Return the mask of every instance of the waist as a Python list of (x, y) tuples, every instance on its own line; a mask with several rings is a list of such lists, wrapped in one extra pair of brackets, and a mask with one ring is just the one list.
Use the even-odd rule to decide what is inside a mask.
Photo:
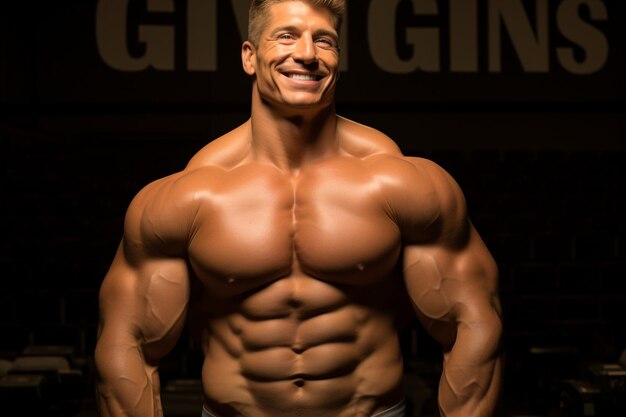
[[(406, 404), (404, 400), (401, 401), (389, 408), (381, 412), (372, 415), (372, 417), (406, 417)], [(226, 416), (221, 416), (210, 411), (208, 409), (205, 404), (204, 406), (203, 404), (201, 417), (228, 417)]]

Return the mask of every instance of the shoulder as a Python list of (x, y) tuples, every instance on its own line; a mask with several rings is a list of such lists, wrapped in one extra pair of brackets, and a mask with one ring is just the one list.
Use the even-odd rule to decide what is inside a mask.
[(126, 212), (124, 224), (124, 239), (127, 246), (132, 245), (135, 250), (145, 254), (152, 254), (176, 256), (182, 256), (192, 235), (195, 221), (201, 206), (201, 202), (205, 202), (219, 183), (224, 170), (220, 168), (207, 166), (195, 169), (188, 169), (151, 182), (141, 189), (133, 198)]
[(247, 154), (246, 135), (248, 123), (244, 124), (211, 142), (205, 146), (191, 158), (184, 170), (152, 182), (139, 191), (130, 203), (125, 219), (124, 234), (126, 240), (156, 251), (182, 251), (191, 237), (197, 217), (201, 208), (210, 210), (212, 197), (218, 193), (224, 178), (230, 170), (243, 162)]
[(429, 240), (446, 236), (451, 236), (456, 233), (463, 233), (467, 222), (467, 209), (464, 194), (455, 179), (443, 168), (434, 162), (423, 158), (400, 156), (380, 156), (371, 160), (378, 167), (375, 171), (379, 177), (391, 211), (406, 238), (413, 241)]
[(440, 202), (444, 207), (454, 204), (464, 203), (464, 198), (462, 190), (456, 181), (443, 167), (432, 161), (424, 158), (410, 157), (404, 157), (405, 161), (413, 167), (415, 171), (415, 176), (418, 176), (428, 183), (432, 187), (433, 191), (437, 195)]
[(381, 186), (395, 210), (408, 211), (413, 207), (422, 208), (424, 212), (436, 211), (443, 214), (457, 213), (465, 209), (465, 202), (463, 194), (458, 184), (444, 168), (429, 159), (405, 156), (394, 141), (386, 135), (378, 130), (350, 120), (339, 117), (338, 129), (343, 150), (352, 156), (361, 159)]

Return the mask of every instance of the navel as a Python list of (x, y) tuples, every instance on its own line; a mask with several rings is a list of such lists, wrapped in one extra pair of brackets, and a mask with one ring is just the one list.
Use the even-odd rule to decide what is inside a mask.
[(301, 374), (296, 374), (292, 376), (291, 377), (292, 382), (297, 388), (301, 388), (300, 389), (304, 387), (306, 383), (305, 375)]

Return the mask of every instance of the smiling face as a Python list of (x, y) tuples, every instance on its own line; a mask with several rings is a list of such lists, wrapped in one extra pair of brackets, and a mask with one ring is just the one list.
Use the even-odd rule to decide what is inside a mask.
[(270, 18), (261, 35), (257, 47), (247, 40), (242, 47), (242, 57), (244, 69), (248, 74), (255, 77), (255, 87), (262, 100), (270, 105), (295, 109), (325, 107), (333, 103), (335, 86), (338, 72), (338, 36), (333, 16), (330, 11), (316, 7), (306, 2), (297, 0), (279, 2), (270, 6)]

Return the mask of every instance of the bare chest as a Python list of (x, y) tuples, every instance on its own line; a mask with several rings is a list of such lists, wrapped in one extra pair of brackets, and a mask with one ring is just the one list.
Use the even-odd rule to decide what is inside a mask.
[(243, 287), (254, 287), (282, 277), (303, 274), (332, 282), (357, 285), (372, 283), (388, 276), (399, 256), (400, 238), (397, 227), (387, 214), (380, 190), (366, 170), (350, 167), (331, 166), (289, 177), (271, 170), (242, 171), (227, 180), (198, 211), (189, 251), (190, 261), (197, 275), (210, 287), (230, 286), (243, 283)]

